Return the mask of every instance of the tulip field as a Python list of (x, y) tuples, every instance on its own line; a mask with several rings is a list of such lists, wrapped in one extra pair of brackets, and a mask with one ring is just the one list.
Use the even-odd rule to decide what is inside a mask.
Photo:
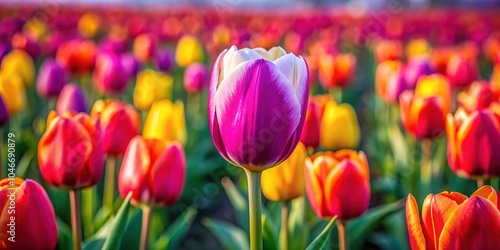
[(500, 10), (467, 8), (407, 8), (402, 1), (389, 2), (381, 8), (367, 9), (352, 6), (283, 8), (241, 8), (222, 0), (213, 4), (162, 6), (60, 4), (56, 2), (14, 5), (0, 4), (0, 243), (0, 249), (38, 250), (95, 249), (195, 249), (264, 250), (362, 249), (477, 250), (500, 249), (500, 189)]

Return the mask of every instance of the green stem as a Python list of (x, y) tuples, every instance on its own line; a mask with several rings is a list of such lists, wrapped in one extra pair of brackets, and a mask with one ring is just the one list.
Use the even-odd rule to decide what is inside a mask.
[(421, 172), (420, 181), (420, 189), (421, 191), (420, 198), (421, 202), (430, 192), (431, 194), (432, 176), (432, 159), (431, 161), (432, 153), (432, 141), (429, 139), (424, 139), (421, 143), (422, 158), (421, 159), (421, 167), (420, 174)]
[(342, 221), (343, 220), (338, 220), (337, 223), (338, 229), (339, 247), (340, 250), (344, 250), (348, 249), (348, 239), (346, 229), (346, 222)]
[(142, 211), (143, 214), (141, 235), (140, 242), (140, 250), (147, 250), (148, 248), (148, 241), (150, 228), (150, 224), (152, 215), (152, 211), (151, 207), (147, 206), (143, 206)]
[(70, 198), (71, 214), (71, 219), (73, 238), (73, 249), (76, 250), (81, 250), (81, 220), (79, 196), (79, 191), (77, 190), (70, 190), (69, 193)]
[(287, 250), (288, 248), (288, 234), (289, 236), (288, 227), (289, 207), (289, 201), (284, 201), (283, 203), (282, 201), (281, 220), (280, 240), (280, 249), (283, 250)]
[(114, 157), (108, 157), (107, 162), (105, 177), (105, 182), (103, 200), (104, 207), (110, 211), (112, 210), (114, 198), (115, 175), (116, 167), (116, 158)]
[(245, 169), (247, 175), (248, 183), (249, 214), (250, 220), (250, 250), (263, 250), (262, 232), (261, 209), (261, 176), (262, 172), (258, 171), (252, 171)]

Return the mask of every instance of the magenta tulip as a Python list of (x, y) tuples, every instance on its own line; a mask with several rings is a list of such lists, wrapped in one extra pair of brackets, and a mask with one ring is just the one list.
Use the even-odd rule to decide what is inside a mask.
[(37, 91), (40, 96), (47, 98), (53, 97), (57, 97), (63, 88), (67, 81), (66, 73), (64, 68), (55, 61), (51, 59), (47, 59), (41, 66), (38, 75), (36, 85), (37, 83)]
[(184, 85), (185, 89), (189, 92), (194, 93), (198, 92), (204, 89), (208, 84), (209, 79), (209, 75), (208, 68), (203, 64), (199, 63), (196, 63), (189, 65), (186, 69), (184, 73)]
[(61, 114), (65, 113), (67, 111), (72, 111), (78, 113), (84, 112), (88, 113), (87, 100), (84, 92), (78, 85), (71, 83), (65, 85), (59, 95), (56, 106), (56, 111)]

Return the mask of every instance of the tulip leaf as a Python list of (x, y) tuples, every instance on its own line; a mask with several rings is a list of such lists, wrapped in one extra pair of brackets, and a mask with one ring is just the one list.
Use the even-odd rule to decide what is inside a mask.
[(245, 250), (249, 250), (249, 244), (247, 234), (240, 228), (236, 226), (223, 221), (212, 219), (205, 218), (202, 223), (218, 240), (224, 249), (233, 250), (231, 249)]
[(325, 249), (330, 240), (331, 233), (334, 226), (337, 218), (335, 217), (330, 220), (330, 221), (320, 234), (312, 241), (306, 249), (307, 250), (320, 250)]
[(152, 249), (168, 249), (166, 250), (174, 249), (178, 249), (178, 246), (183, 238), (186, 236), (192, 223), (195, 218), (197, 213), (196, 209), (192, 208), (188, 208), (185, 212), (170, 225), (167, 229), (154, 243)]
[(72, 233), (71, 228), (58, 217), (56, 217), (56, 221), (58, 230), (58, 240), (56, 249), (62, 249), (60, 250), (70, 249), (72, 246)]
[(246, 196), (240, 192), (234, 184), (229, 178), (226, 177), (222, 179), (222, 184), (227, 195), (233, 207), (236, 211), (236, 218), (238, 223), (247, 235), (249, 233), (249, 213), (248, 202)]
[(306, 198), (302, 196), (292, 201), (290, 206), (289, 223), (288, 227), (289, 231), (289, 245), (288, 245), (291, 250), (300, 250), (305, 249), (307, 242), (309, 230), (304, 230), (306, 222)]
[(140, 244), (138, 236), (141, 234), (142, 220), (142, 212), (138, 209), (133, 209), (136, 211), (130, 211), (131, 215), (123, 233), (121, 244), (122, 248), (127, 249), (139, 249), (139, 244)]
[(123, 203), (113, 220), (114, 221), (102, 248), (102, 250), (115, 249), (120, 249), (121, 238), (128, 220), (128, 215), (130, 208), (130, 200), (132, 196), (132, 192), (129, 192)]
[(106, 221), (106, 222), (94, 235), (83, 242), (83, 250), (86, 250), (101, 249), (112, 226), (114, 221), (112, 217)]
[(268, 250), (277, 250), (279, 241), (278, 240), (278, 230), (277, 228), (270, 219), (270, 217), (265, 214), (262, 214), (262, 218), (263, 232), (262, 231), (264, 249)]

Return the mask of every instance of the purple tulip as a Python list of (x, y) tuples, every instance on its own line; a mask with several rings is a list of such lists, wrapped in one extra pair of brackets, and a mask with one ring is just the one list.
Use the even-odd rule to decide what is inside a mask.
[(186, 69), (184, 73), (184, 86), (187, 91), (191, 93), (196, 93), (200, 91), (206, 87), (208, 83), (209, 79), (209, 74), (207, 66), (203, 64), (199, 63), (196, 63), (189, 65)]
[(101, 53), (97, 58), (96, 65), (93, 76), (96, 87), (101, 93), (109, 93), (116, 94), (121, 93), (126, 90), (129, 85), (131, 76), (131, 72), (127, 71), (127, 68), (125, 68), (121, 55), (119, 55), (108, 53)]
[(429, 61), (427, 57), (415, 57), (411, 59), (410, 60), (405, 69), (405, 79), (409, 87), (413, 88), (415, 87), (418, 80), (421, 76), (426, 76), (435, 73), (435, 71), (431, 66)]
[(0, 94), (0, 127), (2, 127), (8, 123), (9, 121), (10, 120), (8, 111), (4, 100), (2, 96)]
[(406, 90), (411, 88), (408, 84), (406, 80), (402, 70), (399, 70), (395, 72), (388, 76), (387, 83), (387, 91), (386, 95), (387, 100), (391, 103), (397, 103), (399, 100), (399, 96)]
[(132, 55), (128, 54), (122, 54), (121, 57), (122, 64), (125, 69), (125, 70), (132, 78), (136, 76), (139, 71), (140, 65), (139, 61)]
[(166, 72), (170, 72), (174, 70), (175, 65), (174, 58), (172, 51), (168, 50), (162, 50), (164, 51), (159, 51), (156, 56), (155, 59), (156, 66), (158, 70)]
[(0, 61), (2, 60), (4, 56), (10, 52), (12, 48), (10, 44), (11, 43), (2, 39), (0, 39)]
[(64, 87), (60, 93), (56, 106), (56, 111), (61, 114), (67, 111), (73, 111), (77, 113), (83, 112), (87, 113), (87, 102), (85, 94), (83, 90), (77, 85), (72, 83), (67, 83)]
[(275, 47), (268, 51), (260, 48), (251, 50), (247, 48), (239, 50), (234, 46), (227, 50), (223, 51), (216, 60), (210, 81), (208, 102), (210, 130), (215, 145), (220, 154), (230, 163), (255, 171), (260, 171), (273, 166), (288, 158), (299, 140), (303, 126), (308, 102), (308, 71), (306, 61), (301, 57), (286, 53), (281, 47)]
[(65, 69), (55, 61), (51, 59), (47, 59), (41, 66), (38, 75), (36, 85), (37, 83), (37, 91), (40, 96), (47, 98), (53, 97), (57, 97), (66, 83), (67, 79)]

